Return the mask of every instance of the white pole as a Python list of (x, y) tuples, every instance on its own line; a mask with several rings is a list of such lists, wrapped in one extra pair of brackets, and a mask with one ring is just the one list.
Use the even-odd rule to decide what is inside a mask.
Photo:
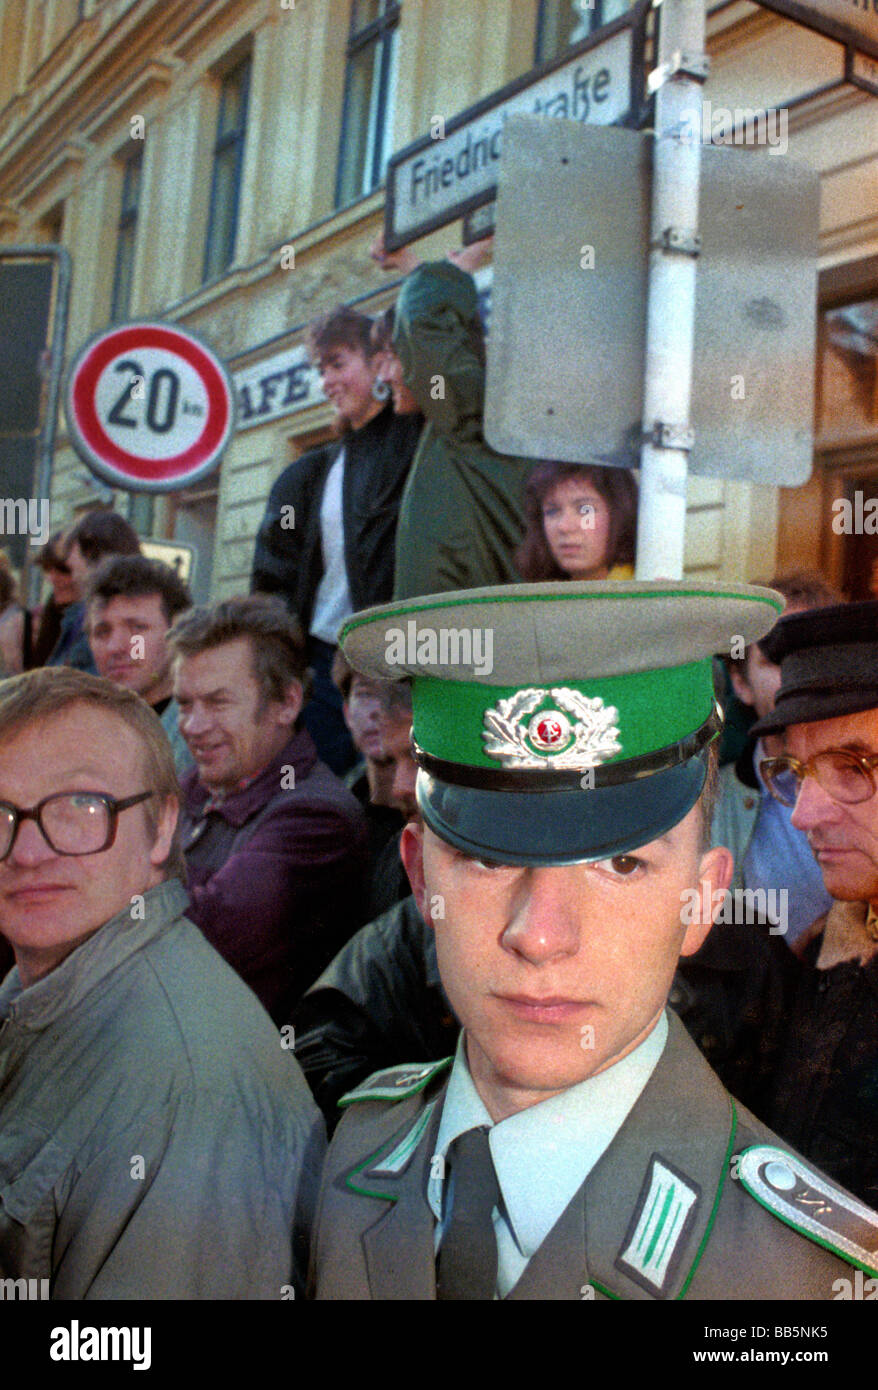
[(688, 449), (691, 445), (689, 422), (695, 306), (695, 293), (702, 107), (701, 80), (706, 74), (705, 37), (705, 0), (663, 0), (659, 13), (660, 35), (658, 66), (652, 80), (659, 83), (656, 104), (656, 134), (653, 169), (644, 402), (644, 434), (649, 436), (642, 446), (636, 572), (638, 579), (682, 579), (685, 528)]

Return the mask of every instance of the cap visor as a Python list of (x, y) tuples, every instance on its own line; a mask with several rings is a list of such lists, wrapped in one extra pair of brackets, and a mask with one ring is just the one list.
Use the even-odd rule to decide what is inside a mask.
[(417, 799), (425, 821), (438, 837), (470, 856), (492, 862), (535, 866), (588, 862), (629, 853), (661, 836), (686, 816), (699, 798), (706, 776), (706, 752), (657, 773), (618, 785), (568, 790), (521, 792), (496, 791), (442, 783), (421, 769), (417, 779)]

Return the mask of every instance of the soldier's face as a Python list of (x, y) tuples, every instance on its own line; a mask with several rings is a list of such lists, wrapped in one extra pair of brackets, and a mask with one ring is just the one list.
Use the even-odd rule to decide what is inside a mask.
[(467, 1034), (467, 1059), (476, 1085), (494, 1120), (544, 1100), (609, 1067), (646, 1038), (663, 1010), (679, 956), (697, 950), (709, 930), (711, 916), (682, 911), (694, 886), (707, 904), (730, 880), (733, 860), (726, 849), (700, 854), (701, 810), (697, 807), (665, 836), (627, 855), (591, 864), (544, 867), (490, 866), (459, 853), (423, 826), (411, 823), (403, 832), (402, 853), (422, 914), (435, 930), (439, 967), (446, 992)]

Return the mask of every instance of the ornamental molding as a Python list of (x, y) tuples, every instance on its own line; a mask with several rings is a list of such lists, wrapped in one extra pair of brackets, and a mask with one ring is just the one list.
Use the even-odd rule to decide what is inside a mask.
[(41, 204), (53, 202), (60, 196), (67, 196), (70, 184), (75, 181), (87, 159), (94, 153), (94, 145), (82, 135), (74, 135), (64, 142), (54, 155), (36, 170), (22, 189), (16, 200), (18, 205), (29, 212), (40, 208)]

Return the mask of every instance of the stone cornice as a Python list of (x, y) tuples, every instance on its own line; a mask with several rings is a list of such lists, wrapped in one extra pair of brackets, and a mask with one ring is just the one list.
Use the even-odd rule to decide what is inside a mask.
[(162, 308), (162, 314), (169, 318), (185, 321), (189, 315), (218, 306), (226, 299), (273, 274), (278, 269), (280, 245), (294, 245), (297, 260), (313, 247), (330, 252), (332, 241), (346, 231), (355, 230), (372, 222), (377, 232), (379, 223), (374, 219), (384, 208), (384, 189), (382, 188), (349, 206), (287, 238), (265, 256), (246, 266), (234, 267), (220, 279), (200, 289), (182, 300)]
[(129, 85), (111, 95), (83, 125), (83, 130), (95, 143), (99, 143), (112, 132), (113, 128), (124, 125), (132, 114), (165, 92), (177, 76), (185, 70), (185, 63), (172, 53), (165, 51), (149, 61), (135, 74)]
[(26, 210), (50, 197), (50, 190), (58, 190), (66, 178), (74, 176), (88, 158), (93, 148), (90, 142), (80, 135), (73, 135), (63, 143), (18, 191), (17, 205)]
[[(188, 46), (191, 29), (198, 32), (237, 11), (250, 28), (254, 8), (245, 0), (135, 0), (118, 0), (101, 8), (75, 28), (32, 76), (27, 85), (0, 113), (0, 198), (18, 201), (23, 186), (32, 182), (62, 138), (83, 131), (99, 138), (118, 116), (121, 107), (135, 98), (141, 102), (164, 89), (174, 79), (180, 51)], [(258, 5), (255, 16), (262, 22), (264, 5)]]

